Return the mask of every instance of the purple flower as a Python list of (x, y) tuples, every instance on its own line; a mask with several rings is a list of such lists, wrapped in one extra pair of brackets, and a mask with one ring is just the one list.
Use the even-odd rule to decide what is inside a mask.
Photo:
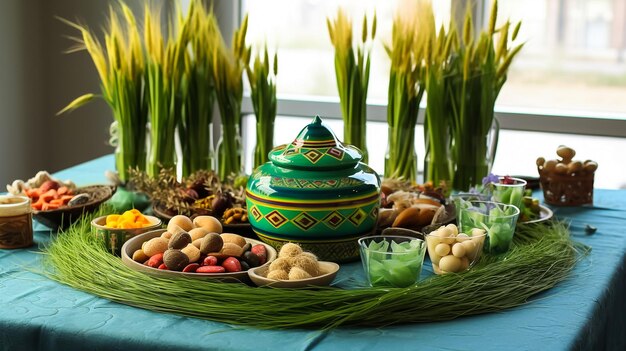
[(491, 173), (490, 172), (487, 176), (482, 179), (482, 182), (483, 186), (486, 186), (493, 183), (494, 184), (500, 183), (499, 182), (499, 178), (498, 176)]

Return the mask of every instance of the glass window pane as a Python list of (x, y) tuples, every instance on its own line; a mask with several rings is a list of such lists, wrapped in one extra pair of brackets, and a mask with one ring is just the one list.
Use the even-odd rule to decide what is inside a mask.
[[(326, 18), (335, 16), (338, 8), (342, 7), (351, 15), (356, 33), (360, 33), (362, 17), (365, 12), (370, 20), (375, 10), (377, 17), (377, 37), (373, 45), (372, 52), (370, 76), (369, 97), (370, 102), (386, 103), (390, 62), (382, 44), (390, 41), (393, 16), (401, 1), (350, 0), (332, 1), (306, 0), (246, 0), (243, 4), (243, 11), (249, 12), (248, 42), (257, 45), (267, 41), (270, 47), (277, 47), (279, 52), (279, 73), (277, 81), (278, 94), (283, 96), (288, 95), (336, 97), (337, 91), (334, 71), (333, 50), (327, 31)], [(435, 2), (439, 22), (448, 21), (450, 12), (450, 0), (439, 0)]]
[(499, 18), (501, 22), (509, 16), (513, 22), (521, 19), (523, 22), (519, 38), (528, 42), (512, 67), (508, 79), (498, 99), (499, 106), (537, 109), (541, 112), (555, 110), (567, 113), (590, 115), (601, 113), (617, 113), (616, 118), (626, 118), (626, 62), (624, 57), (626, 49), (626, 0), (529, 0), (523, 1), (499, 0)]

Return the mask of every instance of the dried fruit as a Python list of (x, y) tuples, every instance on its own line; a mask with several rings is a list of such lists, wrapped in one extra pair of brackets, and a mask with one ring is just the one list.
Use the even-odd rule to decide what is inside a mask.
[(150, 259), (145, 264), (153, 268), (158, 268), (160, 264), (164, 263), (163, 262), (163, 253), (159, 253), (150, 257)]
[(198, 268), (197, 267), (196, 273), (225, 273), (226, 269), (222, 266), (202, 266)]

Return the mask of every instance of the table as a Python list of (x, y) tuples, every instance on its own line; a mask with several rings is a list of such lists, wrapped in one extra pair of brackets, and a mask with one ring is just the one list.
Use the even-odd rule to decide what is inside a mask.
[[(555, 208), (556, 216), (570, 220), (573, 239), (591, 246), (593, 251), (577, 265), (571, 277), (554, 288), (537, 296), (526, 305), (497, 313), (462, 318), (446, 322), (405, 325), (376, 329), (339, 329), (327, 332), (308, 330), (261, 330), (239, 327), (208, 321), (148, 311), (115, 303), (59, 284), (30, 271), (37, 270), (41, 255), (36, 247), (19, 250), (0, 250), (0, 349), (5, 350), (195, 350), (311, 350), (357, 350), (434, 349), (457, 350), (473, 349), (490, 350), (555, 350), (574, 349), (597, 350), (626, 350), (626, 190), (595, 190), (594, 207)], [(108, 155), (55, 174), (62, 179), (74, 179), (78, 185), (105, 183), (104, 170), (114, 168), (113, 156)], [(52, 234), (36, 225), (35, 241), (40, 245), (48, 244)], [(341, 268), (339, 279), (360, 271), (359, 264), (355, 263)], [(599, 228), (594, 235), (589, 236), (584, 233), (586, 223)]]

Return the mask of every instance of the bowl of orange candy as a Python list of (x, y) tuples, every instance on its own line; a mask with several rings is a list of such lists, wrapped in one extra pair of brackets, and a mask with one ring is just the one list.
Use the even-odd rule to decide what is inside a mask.
[(157, 217), (146, 215), (135, 209), (133, 209), (120, 214), (112, 214), (95, 218), (91, 223), (91, 231), (93, 235), (103, 239), (106, 247), (112, 254), (119, 255), (122, 247), (125, 242), (135, 236), (153, 230), (159, 229), (162, 224), (161, 220)]

